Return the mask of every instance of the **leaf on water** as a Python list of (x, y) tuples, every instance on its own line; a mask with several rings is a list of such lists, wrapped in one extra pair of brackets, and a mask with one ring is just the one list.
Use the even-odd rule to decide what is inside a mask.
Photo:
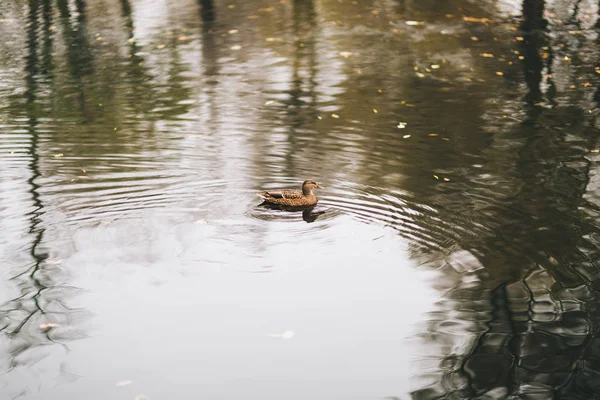
[(600, 153), (600, 149), (593, 149), (589, 151), (592, 153)]
[(45, 324), (41, 324), (39, 327), (44, 330), (54, 328), (59, 327), (59, 324), (53, 323), (43, 323)]
[(321, 116), (317, 116), (318, 119), (321, 120), (322, 120), (322, 117)]
[(331, 117), (336, 119), (340, 118), (339, 115), (335, 114), (331, 114)]
[(430, 137), (438, 137), (439, 135), (435, 133), (431, 133), (427, 135)]
[(415, 107), (415, 105), (410, 103), (404, 103), (404, 106), (409, 107)]
[(270, 105), (274, 104), (274, 101), (273, 100), (269, 100), (265, 102), (265, 105)]
[(133, 382), (130, 380), (125, 380), (121, 381), (118, 381), (116, 384), (117, 387), (124, 387), (129, 385)]
[(494, 55), (491, 53), (480, 53), (479, 56), (486, 58), (494, 58)]
[(437, 175), (433, 175), (433, 177), (437, 180), (439, 180), (439, 177)]
[(382, 92), (383, 94), (383, 90), (381, 89), (377, 89), (377, 92), (381, 94)]
[(403, 129), (407, 126), (407, 122), (399, 122), (397, 126), (397, 128), (402, 129)]
[(157, 49), (161, 49), (165, 48), (165, 45), (163, 44), (159, 44), (158, 46), (157, 44)]
[(282, 333), (270, 334), (267, 336), (275, 338), (280, 338), (286, 340), (292, 339), (295, 335), (294, 331), (290, 330), (287, 330)]
[(452, 14), (445, 14), (445, 17), (448, 18), (454, 18), (454, 15)]
[(600, 67), (595, 67), (595, 72), (599, 74), (600, 74)]
[(235, 7), (235, 5), (231, 4), (230, 4), (226, 7), (229, 9), (234, 9)]
[(188, 40), (188, 36), (182, 35), (183, 36), (179, 36), (178, 39), (179, 41), (183, 41)]
[(522, 37), (516, 37), (515, 39), (518, 41), (524, 41), (524, 38)]
[(423, 78), (426, 76), (422, 73), (418, 72), (416, 74), (419, 78)]
[(522, 55), (517, 58), (520, 60), (524, 60), (525, 58), (525, 56), (522, 56)]
[(268, 42), (271, 42), (275, 41), (275, 38), (271, 37), (264, 39)]
[(585, 82), (583, 83), (582, 84), (583, 87), (588, 87), (593, 86), (592, 84), (588, 82)]
[(569, 87), (570, 89), (574, 89), (577, 87), (574, 85), (570, 85)]
[(247, 16), (247, 19), (258, 19), (258, 16), (254, 15), (251, 15)]
[(482, 23), (484, 23), (493, 22), (493, 21), (487, 18), (480, 18), (465, 16), (463, 16), (463, 20), (467, 22)]
[(231, 46), (230, 49), (236, 51), (241, 49), (242, 47), (239, 45), (233, 45), (235, 46)]
[(63, 157), (63, 153), (57, 153), (59, 154), (55, 154), (54, 157), (57, 158)]
[(436, 64), (432, 64), (431, 67), (431, 69), (439, 69), (440, 67), (440, 65)]
[(497, 70), (496, 75), (501, 76), (505, 75), (504, 74), (503, 72), (498, 71)]
[(339, 53), (342, 57), (347, 58), (353, 55), (353, 53), (348, 51), (343, 51)]
[(378, 112), (378, 110), (376, 109), (371, 110), (373, 111), (373, 113), (377, 114)]
[(414, 26), (425, 25), (425, 23), (421, 21), (405, 21), (405, 24), (409, 26)]
[(405, 136), (404, 134), (403, 139), (407, 139), (411, 137), (411, 135), (409, 134), (406, 135)]
[(273, 11), (273, 7), (270, 7), (266, 8), (259, 8), (258, 12), (271, 12)]
[(237, 34), (239, 31), (236, 29), (232, 29), (227, 32), (230, 34)]
[(443, 180), (447, 182), (451, 180), (448, 178), (443, 178)]
[(479, 38), (475, 36), (471, 36), (470, 40), (471, 39), (473, 41), (478, 41), (479, 39)]

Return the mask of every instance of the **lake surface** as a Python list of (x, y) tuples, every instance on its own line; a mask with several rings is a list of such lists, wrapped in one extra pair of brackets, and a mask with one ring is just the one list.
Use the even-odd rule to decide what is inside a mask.
[[(599, 133), (600, 69), (598, 4), (590, 1), (414, 1), (284, 0), (275, 1), (149, 0), (2, 0), (0, 8), (0, 399), (501, 399), (589, 399), (600, 394), (600, 152)], [(298, 213), (261, 208), (255, 191), (296, 186), (309, 177), (324, 185), (317, 208)]]

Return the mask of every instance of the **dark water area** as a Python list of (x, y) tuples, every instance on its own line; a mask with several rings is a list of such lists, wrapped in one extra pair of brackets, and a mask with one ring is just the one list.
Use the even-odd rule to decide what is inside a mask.
[[(236, 2), (204, 0), (2, 0), (0, 8), (0, 399), (596, 399), (600, 398), (600, 116), (599, 4), (593, 1), (489, 0), (408, 1), (292, 0)], [(326, 186), (315, 209), (291, 212), (260, 207), (259, 190), (299, 186), (308, 177)]]

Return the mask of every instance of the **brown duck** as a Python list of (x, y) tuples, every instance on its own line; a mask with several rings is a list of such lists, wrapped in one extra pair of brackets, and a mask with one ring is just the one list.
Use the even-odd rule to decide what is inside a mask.
[(287, 189), (261, 192), (256, 194), (263, 199), (265, 203), (269, 204), (286, 206), (297, 207), (314, 206), (319, 200), (313, 192), (313, 189), (325, 189), (320, 186), (313, 180), (305, 180), (302, 184), (302, 190), (294, 189)]

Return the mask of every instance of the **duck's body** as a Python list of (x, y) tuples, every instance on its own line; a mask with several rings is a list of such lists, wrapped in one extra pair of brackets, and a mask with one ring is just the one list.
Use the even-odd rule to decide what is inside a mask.
[(314, 180), (307, 180), (303, 182), (301, 190), (293, 189), (287, 189), (261, 192), (256, 194), (263, 199), (265, 203), (277, 205), (296, 207), (304, 207), (316, 205), (318, 201), (318, 199), (312, 191), (315, 188), (323, 189)]

